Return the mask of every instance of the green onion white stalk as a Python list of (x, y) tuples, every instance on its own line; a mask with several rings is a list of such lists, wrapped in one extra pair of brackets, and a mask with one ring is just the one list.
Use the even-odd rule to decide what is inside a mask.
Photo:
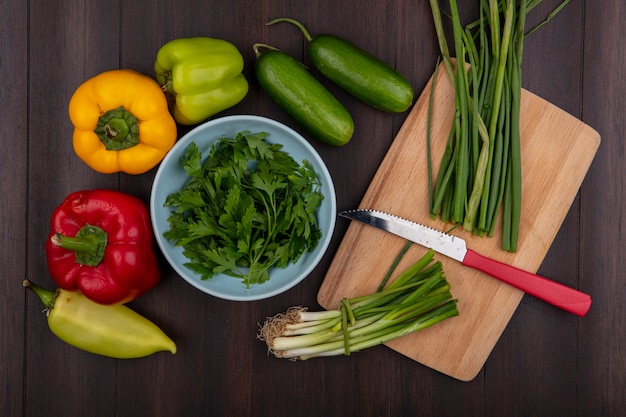
[(401, 336), (421, 330), (459, 314), (440, 262), (434, 260), (434, 253), (430, 250), (424, 256), (385, 287), (371, 294), (342, 300), (340, 307), (335, 310), (311, 312), (303, 307), (291, 307), (287, 311), (268, 318), (262, 326), (258, 335), (259, 339), (266, 342), (269, 351), (277, 357), (295, 360), (304, 360), (315, 357), (345, 355), (384, 343)]

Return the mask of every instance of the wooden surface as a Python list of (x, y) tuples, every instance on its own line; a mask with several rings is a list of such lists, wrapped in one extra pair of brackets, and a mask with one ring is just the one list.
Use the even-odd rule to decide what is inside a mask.
[[(223, 114), (260, 114), (294, 125), (259, 89), (252, 77), (253, 42), (268, 42), (304, 60), (305, 43), (296, 29), (288, 25), (264, 26), (269, 19), (285, 15), (302, 20), (312, 33), (331, 32), (351, 40), (402, 71), (420, 93), (433, 71), (438, 53), (428, 2), (359, 0), (294, 2), (283, 0), (166, 2), (162, 0), (113, 1), (57, 0), (43, 1), (0, 1), (0, 70), (3, 82), (0, 136), (3, 146), (0, 179), (0, 298), (0, 364), (0, 413), (4, 416), (318, 416), (620, 416), (626, 413), (625, 227), (624, 152), (626, 93), (624, 53), (626, 9), (622, 0), (592, 1), (574, 0), (551, 22), (525, 40), (523, 86), (597, 129), (603, 141), (581, 188), (538, 272), (590, 293), (595, 303), (586, 317), (578, 318), (530, 297), (524, 297), (479, 374), (470, 382), (461, 382), (382, 346), (353, 355), (296, 363), (268, 357), (264, 344), (256, 339), (258, 323), (296, 303), (317, 308), (316, 294), (349, 225), (339, 221), (328, 254), (308, 279), (279, 297), (252, 303), (227, 302), (201, 294), (163, 265), (163, 281), (131, 306), (160, 325), (178, 344), (177, 355), (161, 354), (138, 360), (119, 361), (87, 354), (60, 342), (48, 329), (38, 301), (20, 286), (24, 276), (52, 288), (43, 252), (50, 214), (66, 195), (81, 188), (111, 187), (148, 200), (154, 171), (140, 176), (98, 174), (83, 164), (72, 152), (67, 103), (75, 88), (87, 78), (109, 69), (128, 68), (150, 74), (158, 47), (176, 37), (206, 35), (228, 39), (243, 51), (252, 91), (242, 103)], [(339, 210), (357, 207), (408, 113), (392, 116), (373, 110), (329, 86), (352, 112), (357, 129), (352, 142), (342, 149), (315, 143), (334, 177)], [(529, 17), (529, 26), (545, 17), (558, 1), (548, 0)], [(467, 20), (476, 16), (476, 2), (460, 2)], [(559, 153), (549, 159), (558, 163)]]
[[(458, 228), (451, 233), (464, 239), (468, 247), (483, 255), (531, 272), (537, 272), (575, 197), (600, 144), (599, 134), (592, 128), (534, 94), (523, 89), (520, 113), (520, 126), (522, 165), (522, 208), (518, 249), (514, 254), (501, 250), (501, 228), (497, 228), (492, 238), (480, 238)], [(424, 331), (391, 341), (387, 345), (406, 356), (445, 374), (463, 381), (472, 380), (478, 374), (520, 302), (523, 293), (474, 269), (470, 269), (444, 256), (436, 256), (442, 262), (454, 298), (458, 299), (459, 316)], [(453, 226), (430, 218), (428, 202), (428, 158), (425, 153), (432, 85), (434, 81), (432, 77), (399, 131), (358, 208), (373, 209), (394, 214), (439, 230), (450, 230)], [(317, 301), (327, 309), (338, 308), (342, 298), (362, 295), (374, 292), (395, 258), (405, 244), (406, 240), (354, 221), (349, 227), (320, 288)], [(433, 171), (437, 175), (454, 114), (454, 89), (442, 65), (438, 71), (434, 93), (430, 127)], [(396, 276), (422, 256), (427, 249), (414, 245), (396, 270)], [(553, 156), (560, 155), (557, 162)]]

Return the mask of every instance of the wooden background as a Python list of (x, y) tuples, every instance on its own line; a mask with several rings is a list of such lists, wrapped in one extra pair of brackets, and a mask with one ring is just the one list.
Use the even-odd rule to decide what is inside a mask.
[[(342, 35), (405, 73), (419, 95), (433, 70), (438, 52), (427, 0), (290, 1), (280, 0), (180, 1), (0, 0), (0, 48), (2, 161), (0, 167), (0, 359), (0, 413), (4, 416), (340, 416), (626, 416), (626, 291), (623, 283), (626, 260), (624, 214), (624, 110), (626, 106), (625, 4), (620, 0), (592, 1), (574, 0), (550, 23), (525, 41), (523, 86), (579, 118), (599, 132), (603, 141), (584, 183), (539, 272), (590, 294), (595, 302), (586, 318), (578, 318), (525, 296), (480, 374), (472, 382), (461, 382), (427, 368), (383, 346), (352, 355), (297, 363), (268, 357), (264, 344), (256, 339), (258, 323), (296, 303), (316, 308), (316, 294), (348, 224), (339, 221), (329, 251), (317, 269), (303, 283), (272, 299), (247, 303), (223, 301), (198, 292), (164, 265), (164, 277), (158, 287), (130, 305), (157, 323), (177, 342), (179, 352), (174, 356), (164, 353), (137, 360), (115, 360), (88, 354), (60, 342), (47, 328), (38, 300), (20, 286), (24, 276), (51, 289), (43, 248), (52, 209), (71, 191), (100, 187), (123, 190), (148, 201), (154, 170), (141, 176), (97, 174), (73, 154), (67, 104), (75, 88), (89, 77), (109, 69), (130, 68), (150, 75), (157, 49), (171, 38), (207, 35), (232, 41), (243, 52), (251, 91), (243, 102), (223, 114), (255, 114), (275, 118), (293, 127), (297, 126), (260, 91), (252, 76), (254, 42), (270, 43), (305, 61), (303, 37), (290, 25), (264, 26), (269, 19), (285, 15), (303, 21), (312, 32)], [(329, 85), (353, 114), (357, 130), (351, 143), (340, 149), (314, 142), (334, 177), (339, 209), (355, 208), (407, 114), (391, 115), (372, 110)], [(529, 17), (529, 25), (543, 18), (559, 1), (548, 0)], [(462, 11), (467, 20), (475, 16), (476, 2), (464, 1)]]

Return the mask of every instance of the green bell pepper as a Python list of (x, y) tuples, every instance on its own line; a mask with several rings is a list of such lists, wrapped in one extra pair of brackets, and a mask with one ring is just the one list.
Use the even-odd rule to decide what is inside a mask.
[(170, 41), (161, 47), (157, 54), (155, 65), (156, 79), (168, 97), (172, 114), (177, 122), (184, 125), (191, 125), (199, 123), (218, 113), (239, 103), (247, 94), (249, 87), (247, 80), (242, 73), (244, 62), (242, 55), (234, 45), (224, 40), (205, 37), (195, 37), (191, 38), (181, 38)]

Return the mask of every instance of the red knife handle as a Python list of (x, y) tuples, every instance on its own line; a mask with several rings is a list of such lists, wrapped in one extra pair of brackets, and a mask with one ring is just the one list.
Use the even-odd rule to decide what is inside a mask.
[(468, 249), (462, 264), (481, 271), (493, 277), (557, 307), (582, 317), (588, 312), (591, 304), (591, 297), (584, 293), (556, 282), (537, 275), (500, 262), (486, 257)]

